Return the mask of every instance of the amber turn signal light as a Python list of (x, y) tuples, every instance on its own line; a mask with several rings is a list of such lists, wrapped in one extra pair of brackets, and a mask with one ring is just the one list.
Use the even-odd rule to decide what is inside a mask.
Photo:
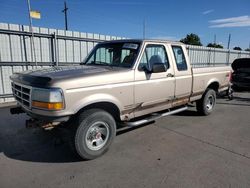
[(62, 102), (54, 102), (56, 103), (47, 102), (33, 101), (32, 104), (33, 107), (45, 109), (50, 110), (61, 110), (65, 107), (64, 106)]

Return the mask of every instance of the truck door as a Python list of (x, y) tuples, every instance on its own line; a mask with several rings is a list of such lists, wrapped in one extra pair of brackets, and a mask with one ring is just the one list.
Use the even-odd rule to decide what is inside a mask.
[[(175, 91), (175, 80), (173, 68), (169, 62), (168, 54), (164, 45), (162, 44), (146, 44), (142, 55), (136, 68), (135, 73), (135, 91), (134, 89), (135, 95), (135, 104), (137, 107), (135, 112), (135, 116), (137, 116), (150, 113), (158, 110), (162, 110), (171, 107), (171, 102), (174, 96)], [(153, 73), (147, 70), (151, 70), (154, 63), (160, 63), (165, 64), (166, 68), (166, 72)]]
[(192, 73), (190, 63), (186, 57), (187, 57), (186, 50), (180, 45), (172, 45), (171, 48), (172, 48), (172, 52), (171, 54), (173, 55), (172, 59), (174, 59), (175, 63), (175, 70), (176, 68), (175, 74), (176, 82), (175, 97), (175, 101), (179, 101), (177, 102), (179, 103), (183, 102), (184, 103), (188, 101), (192, 90)]

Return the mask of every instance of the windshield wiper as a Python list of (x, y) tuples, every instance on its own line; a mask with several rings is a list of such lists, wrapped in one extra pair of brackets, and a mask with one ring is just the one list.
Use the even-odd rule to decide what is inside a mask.
[(87, 63), (84, 64), (87, 65), (92, 65), (105, 66), (114, 67), (114, 65), (106, 62), (98, 61), (93, 61), (90, 63), (85, 64)]
[[(100, 61), (96, 61), (90, 64), (98, 65), (107, 66), (111, 66), (111, 64), (104, 62)], [(96, 64), (96, 62), (97, 62), (97, 63)]]

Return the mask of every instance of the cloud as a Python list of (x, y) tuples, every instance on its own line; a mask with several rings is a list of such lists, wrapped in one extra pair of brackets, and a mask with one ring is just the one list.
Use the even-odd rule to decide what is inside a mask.
[(207, 10), (201, 13), (204, 15), (210, 14), (210, 13), (214, 12), (214, 9), (209, 9), (211, 10)]
[(224, 19), (211, 20), (210, 23), (219, 23), (234, 22), (239, 22), (244, 21), (250, 18), (248, 17), (250, 16), (241, 16), (237, 17), (233, 17)]
[(212, 24), (208, 27), (213, 28), (218, 28), (235, 27), (246, 27), (250, 26), (250, 16), (245, 15), (247, 16), (231, 17), (232, 18), (218, 19), (209, 21), (209, 23)]

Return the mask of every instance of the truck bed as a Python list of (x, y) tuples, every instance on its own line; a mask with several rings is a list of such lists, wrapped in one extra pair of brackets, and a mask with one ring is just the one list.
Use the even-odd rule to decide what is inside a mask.
[[(192, 68), (193, 76), (193, 80), (192, 93), (196, 94), (196, 96), (198, 96), (198, 94), (202, 94), (209, 85), (214, 82), (218, 83), (218, 88), (219, 92), (227, 89), (228, 87), (228, 82), (231, 70), (231, 67), (229, 66), (222, 66), (218, 67), (208, 67)], [(197, 98), (198, 97), (193, 97), (192, 100), (197, 100)]]

